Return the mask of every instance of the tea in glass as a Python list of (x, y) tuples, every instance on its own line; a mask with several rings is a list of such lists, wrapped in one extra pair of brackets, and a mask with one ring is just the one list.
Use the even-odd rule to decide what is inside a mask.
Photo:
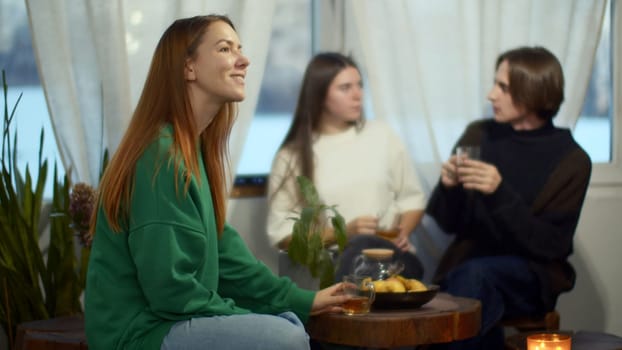
[(392, 240), (398, 237), (400, 231), (399, 228), (395, 227), (393, 228), (378, 228), (375, 233), (379, 236), (388, 240)]
[(343, 293), (350, 296), (351, 298), (342, 305), (345, 314), (350, 315), (360, 315), (368, 313), (375, 297), (375, 292), (371, 277), (366, 276), (346, 275), (343, 279)]
[(354, 296), (343, 304), (344, 311), (347, 315), (351, 315), (368, 313), (370, 309), (371, 304), (369, 298), (365, 296)]

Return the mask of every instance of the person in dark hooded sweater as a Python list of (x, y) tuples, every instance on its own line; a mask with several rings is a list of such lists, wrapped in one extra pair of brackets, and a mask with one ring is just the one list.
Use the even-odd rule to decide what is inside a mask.
[(499, 321), (505, 318), (542, 315), (554, 308), (559, 294), (573, 289), (576, 273), (567, 260), (573, 249), (573, 238), (591, 174), (591, 159), (575, 141), (569, 130), (555, 127), (552, 122), (564, 98), (564, 80), (561, 65), (552, 53), (541, 47), (522, 47), (502, 53), (497, 59), (494, 85), (488, 95), (494, 111), (494, 118), (475, 121), (468, 126), (454, 147), (470, 145), (480, 147), (480, 159), (460, 159), (454, 154), (442, 166), (440, 181), (433, 191), (426, 209), (444, 231), (455, 236), (440, 262), (433, 280), (444, 290), (455, 295), (479, 299), (482, 303), (482, 322), (479, 336), (447, 345), (452, 349), (503, 349), (504, 336)]

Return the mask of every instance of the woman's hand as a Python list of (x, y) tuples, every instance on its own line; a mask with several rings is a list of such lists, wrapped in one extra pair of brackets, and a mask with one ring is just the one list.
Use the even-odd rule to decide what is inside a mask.
[(448, 161), (442, 164), (441, 173), (441, 181), (444, 186), (448, 188), (454, 187), (459, 184), (458, 177), (458, 173), (457, 156), (453, 154), (448, 160)]
[(399, 222), (398, 226), (399, 232), (399, 236), (392, 241), (396, 246), (396, 247), (402, 251), (407, 251), (414, 252), (415, 248), (410, 241), (410, 236), (417, 226), (421, 223), (424, 213), (423, 209), (417, 209), (415, 210), (408, 210), (400, 213), (399, 218)]
[(495, 192), (502, 181), (502, 177), (495, 166), (478, 160), (464, 159), (458, 170), (458, 180), (462, 183), (464, 188), (466, 189), (479, 191), (485, 194), (490, 194)]
[(311, 315), (317, 315), (322, 313), (331, 312), (339, 312), (343, 311), (341, 306), (345, 301), (349, 299), (349, 296), (342, 294), (343, 287), (343, 283), (338, 283), (331, 286), (321, 290), (317, 292), (312, 305), (311, 311)]
[(347, 235), (350, 236), (357, 234), (375, 234), (378, 226), (378, 218), (374, 216), (360, 216), (347, 223), (346, 228)]

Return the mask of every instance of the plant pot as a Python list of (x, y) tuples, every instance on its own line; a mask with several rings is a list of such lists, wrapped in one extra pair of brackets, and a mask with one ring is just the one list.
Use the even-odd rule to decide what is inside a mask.
[(289, 257), (287, 251), (283, 250), (280, 250), (278, 256), (278, 267), (279, 275), (282, 276), (288, 277), (301, 288), (312, 290), (319, 290), (319, 278), (313, 278), (305, 266), (292, 262)]

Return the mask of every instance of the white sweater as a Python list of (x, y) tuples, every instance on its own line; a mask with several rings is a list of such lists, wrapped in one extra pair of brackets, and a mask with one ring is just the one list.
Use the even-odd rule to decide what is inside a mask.
[[(425, 205), (425, 198), (411, 160), (403, 144), (396, 133), (384, 121), (372, 120), (366, 122), (361, 130), (352, 127), (341, 133), (329, 135), (319, 135), (313, 144), (314, 162), (314, 182), (321, 200), (328, 205), (335, 205), (347, 223), (357, 217), (366, 215), (379, 216), (381, 225), (390, 224), (397, 214), (410, 210), (422, 210)], [(269, 179), (268, 192), (269, 206), (267, 224), (267, 232), (271, 244), (275, 245), (292, 233), (293, 221), (287, 218), (297, 216), (301, 207), (297, 201), (298, 190), (295, 176), (300, 174), (299, 169), (295, 170), (293, 175), (288, 173), (292, 163), (292, 153), (285, 148), (276, 153)], [(279, 187), (286, 175), (288, 179)]]

